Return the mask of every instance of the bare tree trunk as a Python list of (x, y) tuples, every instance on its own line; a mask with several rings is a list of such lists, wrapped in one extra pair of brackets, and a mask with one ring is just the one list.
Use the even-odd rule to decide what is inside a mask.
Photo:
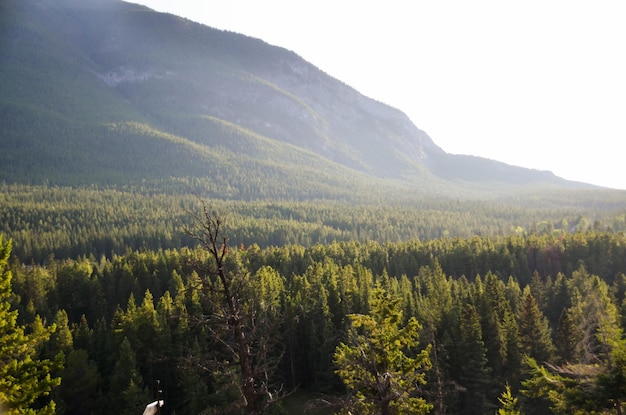
[[(217, 214), (211, 212), (204, 202), (202, 216), (191, 214), (196, 221), (196, 232), (188, 231), (188, 234), (198, 241), (210, 255), (213, 263), (200, 270), (205, 274), (204, 285), (221, 299), (222, 309), (221, 324), (229, 330), (231, 338), (227, 339), (218, 334), (218, 330), (211, 330), (221, 344), (225, 345), (239, 369), (241, 397), (243, 401), (244, 412), (250, 414), (261, 414), (272, 404), (286, 396), (280, 388), (272, 394), (268, 382), (275, 365), (268, 361), (267, 351), (276, 346), (277, 335), (274, 327), (262, 327), (258, 329), (255, 314), (257, 310), (246, 310), (242, 304), (253, 302), (247, 291), (247, 275), (232, 274), (227, 270), (225, 261), (228, 254), (227, 238), (221, 236), (223, 223)], [(217, 277), (221, 285), (220, 289), (215, 289), (206, 278), (208, 276)]]

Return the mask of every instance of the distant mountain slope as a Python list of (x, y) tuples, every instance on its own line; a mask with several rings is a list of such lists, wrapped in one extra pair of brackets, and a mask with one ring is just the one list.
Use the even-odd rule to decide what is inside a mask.
[(266, 197), (344, 197), (351, 192), (367, 192), (370, 188), (433, 189), (484, 182), (565, 187), (576, 186), (549, 173), (519, 168), (480, 158), (447, 154), (401, 112), (369, 98), (316, 68), (294, 53), (242, 35), (217, 30), (171, 15), (158, 13), (141, 6), (114, 0), (4, 0), (0, 6), (0, 181), (66, 184), (122, 184), (147, 180), (204, 184), (218, 194), (243, 198)]

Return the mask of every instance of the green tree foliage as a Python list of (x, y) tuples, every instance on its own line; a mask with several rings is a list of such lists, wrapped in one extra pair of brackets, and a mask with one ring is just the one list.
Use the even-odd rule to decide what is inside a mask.
[(223, 219), (204, 204), (201, 215), (195, 216), (196, 228), (188, 233), (201, 244), (203, 258), (198, 258), (196, 263), (201, 275), (201, 285), (209, 303), (206, 311), (209, 317), (204, 327), (211, 333), (211, 340), (215, 342), (217, 353), (213, 353), (208, 362), (199, 362), (210, 367), (219, 384), (225, 377), (239, 392), (234, 401), (227, 403), (225, 411), (238, 410), (248, 414), (260, 415), (282, 398), (281, 388), (273, 380), (282, 355), (282, 345), (279, 333), (282, 321), (281, 308), (281, 294), (283, 283), (281, 276), (269, 267), (262, 267), (252, 277), (235, 256), (229, 256), (228, 240), (223, 234)]
[(484, 342), (478, 313), (473, 304), (464, 304), (462, 308), (459, 323), (460, 336), (458, 346), (455, 351), (458, 364), (458, 381), (462, 389), (460, 402), (462, 408), (466, 408), (467, 414), (483, 414), (490, 411), (491, 407), (489, 400), (493, 384), (491, 377), (491, 369), (488, 365), (487, 352)]
[[(435, 413), (448, 415), (472, 412), (493, 413), (501, 405), (497, 399), (507, 383), (516, 395), (522, 380), (533, 379), (533, 369), (522, 364), (524, 354), (532, 355), (549, 376), (563, 376), (566, 387), (553, 393), (572, 409), (577, 398), (600, 402), (583, 408), (600, 413), (621, 400), (620, 336), (613, 331), (624, 322), (626, 234), (610, 232), (524, 234), (455, 238), (393, 240), (412, 226), (428, 231), (408, 210), (372, 211), (302, 203), (254, 203), (247, 206), (217, 202), (220, 207), (229, 207), (228, 241), (224, 265), (242, 299), (238, 306), (247, 335), (260, 332), (259, 342), (250, 343), (254, 358), (264, 356), (273, 375), (264, 381), (273, 397), (298, 386), (305, 393), (323, 394), (330, 401), (346, 389), (334, 372), (333, 353), (339, 343), (349, 344), (344, 330), (352, 315), (371, 316), (373, 294), (377, 284), (397, 300), (403, 328), (413, 317), (422, 324), (418, 345), (405, 353), (414, 359), (418, 350), (429, 350), (432, 369), (426, 372), (419, 392)], [(51, 371), (51, 378), (61, 376), (64, 382), (52, 393), (59, 413), (104, 412), (126, 387), (135, 400), (153, 399), (149, 388), (159, 378), (168, 397), (168, 411), (191, 415), (235, 401), (240, 402), (238, 362), (227, 346), (234, 337), (228, 326), (229, 307), (221, 296), (223, 284), (218, 275), (202, 271), (217, 269), (209, 251), (183, 242), (179, 248), (159, 249), (164, 240), (147, 237), (162, 226), (149, 221), (166, 217), (166, 211), (197, 206), (190, 199), (154, 194), (154, 212), (142, 197), (119, 192), (79, 190), (99, 205), (92, 211), (61, 189), (47, 189), (52, 202), (31, 209), (26, 194), (6, 212), (8, 219), (19, 213), (28, 241), (52, 245), (57, 238), (46, 231), (64, 223), (68, 230), (54, 235), (73, 235), (81, 254), (100, 247), (79, 235), (104, 229), (134, 229), (144, 240), (102, 255), (42, 256), (43, 265), (14, 257), (3, 269), (12, 275), (10, 309), (26, 337), (46, 331), (44, 322), (56, 322), (57, 332), (34, 352), (33, 360), (45, 361), (64, 351), (66, 369)], [(117, 366), (125, 336), (134, 355), (134, 386), (121, 380)], [(552, 401), (523, 395), (518, 403), (526, 413), (547, 414)], [(119, 198), (152, 218), (139, 218), (136, 223), (154, 230), (136, 229), (129, 209), (114, 201)], [(369, 240), (348, 240), (354, 223)], [(371, 237), (373, 230), (392, 237), (382, 244)], [(45, 406), (50, 396), (40, 396), (31, 406), (36, 409)], [(366, 226), (364, 222), (376, 212), (382, 221)], [(575, 372), (584, 388), (571, 384)], [(190, 363), (205, 362), (205, 371)], [(60, 209), (73, 203), (82, 209)], [(311, 243), (332, 237), (336, 242)], [(227, 365), (212, 364), (213, 359)]]
[(125, 337), (121, 343), (118, 357), (110, 381), (110, 389), (107, 401), (107, 411), (111, 413), (117, 413), (126, 415), (130, 415), (138, 413), (142, 411), (146, 404), (150, 402), (151, 396), (146, 388), (138, 369), (136, 354), (131, 345), (129, 339)]
[(94, 361), (90, 360), (87, 350), (79, 349), (70, 352), (66, 358), (64, 367), (60, 374), (62, 381), (59, 391), (60, 402), (57, 413), (62, 414), (83, 414), (96, 413), (98, 408), (99, 392), (102, 385), (102, 381), (97, 366)]
[(350, 396), (344, 413), (377, 414), (387, 415), (394, 414), (424, 414), (429, 412), (432, 407), (421, 395), (421, 389), (425, 382), (425, 371), (430, 370), (429, 346), (413, 355), (418, 344), (421, 327), (415, 318), (410, 318), (406, 325), (402, 326), (402, 312), (399, 306), (399, 300), (381, 288), (374, 288), (370, 300), (370, 315), (349, 314), (350, 324), (347, 343), (341, 343), (337, 346), (334, 356), (334, 361), (338, 368), (336, 372), (341, 378), (348, 389)]
[(496, 415), (521, 415), (521, 411), (519, 409), (518, 398), (513, 395), (510, 387), (507, 383), (504, 390), (498, 399), (501, 407), (497, 410)]
[(12, 309), (10, 301), (12, 299), (11, 272), (7, 269), (9, 256), (11, 251), (11, 241), (4, 243), (0, 234), (0, 411), (4, 414), (10, 415), (27, 414), (55, 414), (55, 401), (40, 400), (50, 395), (51, 391), (60, 383), (60, 379), (51, 376), (51, 371), (59, 365), (52, 361), (38, 358), (38, 352), (43, 344), (47, 341), (55, 329), (55, 325), (45, 329), (38, 318), (30, 329), (17, 324), (18, 312)]
[(548, 365), (540, 365), (533, 359), (527, 356), (526, 363), (529, 369), (529, 377), (522, 382), (524, 388), (522, 392), (527, 397), (533, 399), (545, 399), (550, 401), (552, 413), (561, 414), (579, 414), (577, 415), (596, 413), (598, 401), (594, 397), (594, 378), (597, 374), (597, 370), (589, 366), (579, 366), (559, 367)]
[(626, 340), (617, 336), (608, 340), (608, 345), (610, 348), (610, 353), (605, 360), (603, 370), (596, 378), (596, 382), (599, 390), (600, 400), (609, 408), (614, 407), (617, 413), (621, 415), (626, 409)]
[(548, 321), (542, 313), (529, 289), (524, 289), (523, 303), (520, 315), (519, 333), (521, 352), (540, 362), (546, 362), (552, 360), (554, 348), (551, 336), (551, 332)]
[[(515, 275), (524, 286), (534, 270), (543, 275), (573, 272), (577, 267), (577, 260), (583, 255), (593, 254), (595, 260), (587, 262), (589, 271), (598, 275), (615, 275), (617, 264), (606, 259), (619, 257), (624, 248), (613, 243), (617, 233), (624, 230), (624, 195), (589, 193), (565, 193), (559, 201), (530, 199), (528, 203), (519, 199), (482, 201), (441, 198), (423, 198), (412, 200), (410, 206), (385, 200), (383, 205), (334, 201), (252, 202), (213, 200), (214, 206), (229, 213), (229, 239), (234, 246), (256, 244), (263, 248), (293, 244), (309, 247), (317, 243), (385, 241), (410, 241), (408, 246), (420, 247), (413, 241), (422, 241), (438, 252), (439, 261), (448, 275), (487, 275), (485, 264), (506, 276)], [(177, 190), (177, 186), (144, 184), (126, 187), (64, 187), (9, 185), (0, 184), (0, 232), (11, 236), (15, 243), (15, 252), (22, 261), (43, 263), (53, 255), (59, 259), (93, 255), (97, 258), (125, 253), (127, 249), (167, 249), (196, 244), (182, 230), (192, 222), (184, 210), (194, 211), (199, 208), (197, 199), (190, 194), (205, 194), (205, 187), (197, 183), (187, 183), (188, 192)], [(557, 235), (532, 233), (533, 224), (547, 219), (560, 229), (563, 218), (574, 224), (586, 199), (589, 206), (583, 215), (607, 224), (616, 223), (611, 235), (595, 231), (577, 239), (567, 231)], [(404, 247), (397, 247), (396, 256), (405, 253), (412, 257), (393, 261), (394, 267), (411, 267), (403, 273), (411, 276), (420, 266), (428, 264), (427, 257), (415, 255)], [(390, 274), (401, 275), (402, 271), (389, 268)], [(519, 233), (510, 232), (510, 228), (523, 228)], [(500, 245), (498, 238), (511, 237)], [(479, 233), (483, 238), (471, 238)]]
[(530, 376), (522, 382), (524, 395), (530, 398), (542, 398), (548, 400), (554, 413), (561, 414), (606, 414), (613, 413), (622, 414), (626, 408), (626, 343), (619, 328), (612, 325), (611, 329), (607, 327), (597, 333), (598, 340), (609, 351), (605, 354), (597, 357), (592, 364), (581, 361), (556, 365), (548, 363), (541, 365), (529, 356), (526, 361)]
[(65, 355), (67, 355), (73, 351), (73, 337), (69, 325), (69, 321), (67, 313), (63, 310), (59, 310), (56, 314), (54, 322), (56, 329), (55, 333), (52, 336), (53, 350), (61, 352)]
[(543, 398), (550, 401), (552, 410), (557, 413), (580, 414), (623, 413), (626, 381), (624, 375), (624, 340), (618, 321), (617, 308), (610, 297), (607, 284), (598, 277), (588, 274), (584, 267), (580, 267), (572, 276), (568, 283), (571, 294), (571, 307), (563, 312), (557, 336), (559, 346), (558, 350), (561, 354), (560, 365), (547, 362), (539, 364), (533, 359), (527, 359), (531, 375), (523, 382), (525, 395), (531, 398)]

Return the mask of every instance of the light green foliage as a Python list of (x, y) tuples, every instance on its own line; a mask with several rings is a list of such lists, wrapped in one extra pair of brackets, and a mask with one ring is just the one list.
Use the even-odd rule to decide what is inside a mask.
[(522, 382), (523, 388), (522, 393), (529, 398), (544, 398), (550, 402), (552, 411), (557, 414), (622, 414), (626, 408), (626, 342), (622, 337), (621, 331), (617, 330), (610, 336), (599, 336), (604, 340), (603, 344), (610, 350), (608, 354), (600, 357), (595, 363), (567, 363), (559, 366), (548, 364), (540, 365), (533, 359), (527, 356), (526, 363), (529, 369), (529, 377)]
[(251, 283), (251, 287), (250, 287), (256, 298), (255, 299), (260, 312), (264, 314), (277, 314), (280, 310), (280, 297), (283, 292), (284, 294), (284, 278), (276, 271), (270, 267), (266, 266), (259, 269), (256, 273), (255, 277)]
[(496, 413), (496, 415), (521, 415), (521, 412), (518, 408), (518, 398), (513, 395), (510, 387), (507, 383), (504, 390), (498, 399), (501, 406)]
[(59, 310), (56, 315), (54, 322), (56, 326), (56, 332), (52, 335), (52, 340), (54, 344), (55, 350), (62, 352), (67, 356), (73, 349), (73, 337), (71, 331), (69, 327), (69, 322), (67, 313), (63, 310)]
[[(572, 414), (577, 413), (582, 415), (584, 412), (577, 411), (572, 403), (576, 401), (584, 402), (579, 393), (584, 391), (589, 384), (589, 374), (579, 370), (576, 377), (571, 377), (563, 376), (555, 371), (551, 371), (545, 366), (538, 364), (536, 360), (530, 357), (526, 357), (525, 362), (528, 368), (529, 377), (521, 383), (524, 388), (522, 392), (526, 397), (534, 399), (544, 398), (550, 402), (552, 411), (557, 414)], [(585, 388), (581, 387), (585, 384)]]
[[(267, 341), (252, 348), (255, 357), (264, 354), (276, 367), (276, 378), (284, 387), (337, 397), (346, 387), (334, 372), (333, 355), (340, 340), (350, 344), (342, 331), (353, 316), (374, 317), (376, 280), (398, 301), (400, 329), (414, 318), (423, 325), (417, 347), (402, 349), (411, 358), (430, 343), (432, 368), (417, 389), (438, 414), (489, 414), (501, 407), (498, 399), (507, 381), (516, 392), (522, 379), (533, 377), (521, 363), (523, 353), (535, 354), (543, 339), (536, 336), (547, 318), (552, 328), (545, 338), (558, 345), (550, 359), (537, 360), (552, 380), (560, 376), (565, 387), (553, 390), (554, 399), (563, 405), (562, 413), (598, 413), (623, 401), (625, 375), (616, 330), (624, 319), (624, 280), (626, 249), (626, 234), (593, 231), (585, 234), (539, 235), (412, 240), (404, 242), (344, 241), (340, 238), (331, 244), (284, 245), (285, 237), (314, 241), (351, 234), (355, 223), (363, 235), (378, 234), (381, 238), (430, 228), (416, 221), (413, 230), (407, 227), (416, 213), (357, 209), (290, 203), (253, 203), (246, 206), (221, 203), (232, 208), (232, 238), (227, 262), (241, 272), (237, 283), (248, 300), (240, 303), (246, 319)], [(112, 398), (124, 395), (143, 401), (144, 388), (160, 378), (169, 394), (168, 412), (189, 415), (230, 400), (219, 394), (218, 375), (211, 371), (192, 371), (181, 363), (225, 350), (209, 334), (218, 329), (213, 318), (221, 311), (210, 290), (201, 290), (202, 276), (193, 270), (195, 262), (206, 263), (208, 254), (197, 248), (155, 249), (170, 240), (158, 238), (160, 227), (175, 234), (160, 221), (177, 208), (172, 199), (160, 195), (148, 201), (122, 192), (78, 190), (98, 206), (81, 202), (62, 189), (48, 189), (46, 195), (53, 201), (31, 211), (29, 195), (19, 196), (23, 203), (0, 204), (1, 218), (32, 217), (30, 228), (22, 233), (35, 241), (64, 244), (63, 234), (71, 235), (78, 253), (100, 248), (81, 236), (84, 229), (106, 244), (108, 222), (116, 232), (128, 229), (121, 241), (141, 240), (146, 249), (130, 249), (123, 254), (75, 256), (42, 257), (43, 266), (21, 257), (7, 264), (12, 274), (10, 303), (18, 313), (16, 323), (29, 334), (45, 332), (45, 322), (57, 321), (57, 330), (36, 357), (41, 360), (65, 349), (66, 370), (53, 372), (65, 379), (53, 395), (58, 413), (119, 413)], [(135, 355), (135, 383), (131, 386), (114, 373), (125, 335)], [(519, 398), (525, 412), (545, 415), (552, 404), (547, 398)], [(125, 202), (148, 215), (133, 221), (133, 210), (125, 206)], [(571, 382), (572, 373), (579, 374), (584, 389)], [(68, 230), (53, 234), (46, 232), (56, 224)], [(365, 219), (378, 214), (381, 220), (365, 226)], [(365, 335), (365, 317), (361, 317), (358, 334)], [(232, 378), (222, 378), (234, 392)], [(261, 246), (247, 244), (258, 237)], [(198, 325), (209, 317), (211, 326)], [(177, 202), (188, 207), (184, 195)], [(533, 307), (528, 291), (537, 299)], [(581, 407), (580, 398), (590, 402)], [(214, 290), (225, 288), (216, 282)]]
[(583, 363), (596, 363), (599, 357), (608, 353), (608, 344), (611, 340), (616, 338), (616, 330), (619, 330), (617, 309), (609, 293), (609, 286), (596, 275), (591, 275), (582, 265), (577, 271), (573, 272), (570, 283), (572, 294), (572, 306), (568, 310), (576, 327), (577, 341), (575, 348), (576, 357)]
[(412, 357), (411, 353), (418, 344), (420, 325), (415, 318), (410, 318), (406, 325), (402, 327), (402, 313), (399, 307), (399, 299), (391, 297), (386, 291), (378, 287), (372, 291), (370, 299), (370, 315), (354, 314), (349, 315), (350, 324), (347, 343), (341, 343), (337, 346), (334, 356), (334, 362), (338, 368), (335, 373), (340, 376), (350, 393), (350, 398), (345, 412), (353, 411), (360, 414), (426, 414), (433, 407), (420, 396), (420, 389), (425, 383), (425, 373), (431, 366), (429, 357), (430, 347), (425, 348)]
[(29, 331), (24, 327), (17, 324), (18, 312), (11, 309), (10, 299), (12, 295), (11, 282), (12, 274), (7, 269), (8, 260), (11, 250), (11, 242), (4, 243), (0, 234), (0, 412), (4, 415), (40, 414), (42, 415), (55, 414), (55, 401), (50, 401), (34, 410), (32, 406), (38, 399), (47, 397), (55, 386), (59, 385), (60, 379), (51, 377), (51, 370), (58, 367), (58, 363), (47, 360), (39, 360), (38, 353), (41, 345), (50, 339), (50, 335), (54, 332), (55, 326), (45, 328), (38, 316)]
[(534, 359), (528, 357), (529, 377), (522, 383), (524, 387), (523, 393), (530, 398), (543, 398), (549, 401), (554, 412), (561, 414), (595, 414), (612, 413), (610, 408), (614, 408), (618, 414), (623, 413), (626, 394), (626, 373), (625, 344), (622, 333), (617, 323), (619, 319), (616, 307), (609, 293), (607, 284), (598, 277), (588, 273), (581, 265), (567, 282), (570, 295), (569, 300), (572, 305), (567, 309), (563, 310), (557, 334), (561, 353), (560, 364), (545, 361), (540, 364)]
[[(533, 222), (548, 219), (555, 223), (578, 214), (579, 209), (553, 209), (545, 205), (519, 206), (520, 201), (484, 202), (429, 198), (411, 202), (411, 208), (385, 200), (385, 205), (331, 201), (241, 202), (233, 195), (234, 201), (215, 201), (216, 208), (229, 212), (229, 240), (235, 245), (283, 246), (289, 244), (311, 246), (317, 243), (329, 244), (333, 241), (409, 241), (412, 248), (424, 245), (441, 255), (440, 260), (448, 275), (461, 276), (487, 275), (488, 268), (501, 270), (503, 276), (513, 275), (517, 278), (536, 269), (547, 272), (543, 250), (553, 250), (558, 241), (549, 235), (527, 237), (513, 236), (508, 240), (493, 239), (509, 235), (505, 230), (513, 223), (530, 228)], [(181, 179), (183, 190), (163, 184), (127, 187), (83, 188), (11, 185), (0, 185), (0, 231), (14, 240), (14, 251), (23, 262), (43, 262), (51, 254), (61, 259), (92, 255), (96, 256), (124, 253), (127, 247), (134, 249), (145, 247), (152, 249), (180, 247), (190, 242), (182, 231), (182, 227), (191, 225), (183, 209), (196, 210), (197, 200), (191, 194), (205, 194), (205, 184)], [(611, 248), (617, 235), (607, 236), (599, 233), (572, 240), (572, 235), (566, 234), (563, 244), (569, 250), (588, 250), (596, 254), (596, 260), (588, 264), (590, 272), (600, 275), (614, 275), (615, 262), (605, 272), (597, 267), (608, 262), (603, 258), (619, 256), (619, 249)], [(610, 224), (615, 214), (612, 206), (624, 206), (624, 202), (606, 195), (606, 205), (588, 214)], [(406, 273), (410, 278), (421, 266), (430, 263), (415, 256)], [(569, 204), (568, 198), (585, 197), (597, 205), (599, 198), (583, 195), (563, 195), (565, 205)], [(574, 262), (563, 269), (574, 270), (580, 254), (570, 256)], [(489, 238), (456, 239), (473, 237), (477, 229)], [(268, 199), (272, 193), (258, 195), (262, 199)], [(447, 229), (448, 237), (442, 239), (443, 228)], [(454, 268), (444, 263), (454, 259)], [(450, 256), (455, 256), (444, 262), (443, 255)], [(263, 192), (254, 185), (252, 191)], [(410, 265), (402, 262), (396, 265)]]

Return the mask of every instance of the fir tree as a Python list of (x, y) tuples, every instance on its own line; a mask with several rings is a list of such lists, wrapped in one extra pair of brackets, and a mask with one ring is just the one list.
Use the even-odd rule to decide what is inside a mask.
[(111, 380), (108, 402), (109, 411), (112, 413), (133, 415), (139, 413), (151, 399), (150, 395), (144, 387), (144, 383), (138, 371), (136, 355), (129, 340), (125, 337), (120, 346), (119, 358), (116, 363)]
[(420, 325), (415, 318), (410, 318), (405, 326), (401, 328), (402, 314), (398, 298), (392, 298), (389, 293), (379, 287), (372, 291), (369, 315), (349, 314), (350, 324), (347, 343), (341, 343), (337, 346), (334, 357), (334, 362), (338, 368), (336, 372), (342, 379), (350, 394), (344, 413), (375, 414), (387, 415), (396, 414), (426, 414), (433, 407), (421, 397), (421, 388), (425, 383), (425, 371), (430, 368), (429, 346), (412, 357), (410, 351), (418, 345)]
[(519, 320), (519, 335), (521, 347), (521, 352), (540, 362), (550, 361), (553, 357), (554, 347), (551, 339), (551, 335), (548, 321), (540, 310), (530, 291), (527, 286), (524, 292), (524, 297)]
[(459, 375), (459, 382), (463, 389), (460, 402), (465, 414), (485, 414), (491, 407), (488, 400), (492, 388), (491, 372), (488, 366), (487, 353), (482, 337), (482, 332), (478, 313), (472, 304), (464, 304), (460, 321), (460, 339), (458, 352), (461, 364)]
[(504, 393), (503, 391), (498, 400), (501, 406), (496, 413), (496, 415), (522, 415), (518, 407), (518, 398), (512, 395), (510, 385), (506, 384)]
[(55, 327), (44, 328), (41, 319), (37, 318), (28, 335), (25, 327), (17, 324), (18, 312), (11, 309), (10, 300), (12, 296), (11, 280), (13, 275), (7, 270), (8, 260), (11, 250), (11, 240), (4, 244), (0, 234), (0, 412), (5, 415), (43, 415), (54, 414), (56, 405), (54, 401), (50, 400), (41, 404), (41, 398), (48, 397), (53, 388), (60, 384), (60, 379), (51, 377), (51, 371), (59, 366), (59, 362), (38, 359), (38, 352), (41, 345), (48, 341)]

